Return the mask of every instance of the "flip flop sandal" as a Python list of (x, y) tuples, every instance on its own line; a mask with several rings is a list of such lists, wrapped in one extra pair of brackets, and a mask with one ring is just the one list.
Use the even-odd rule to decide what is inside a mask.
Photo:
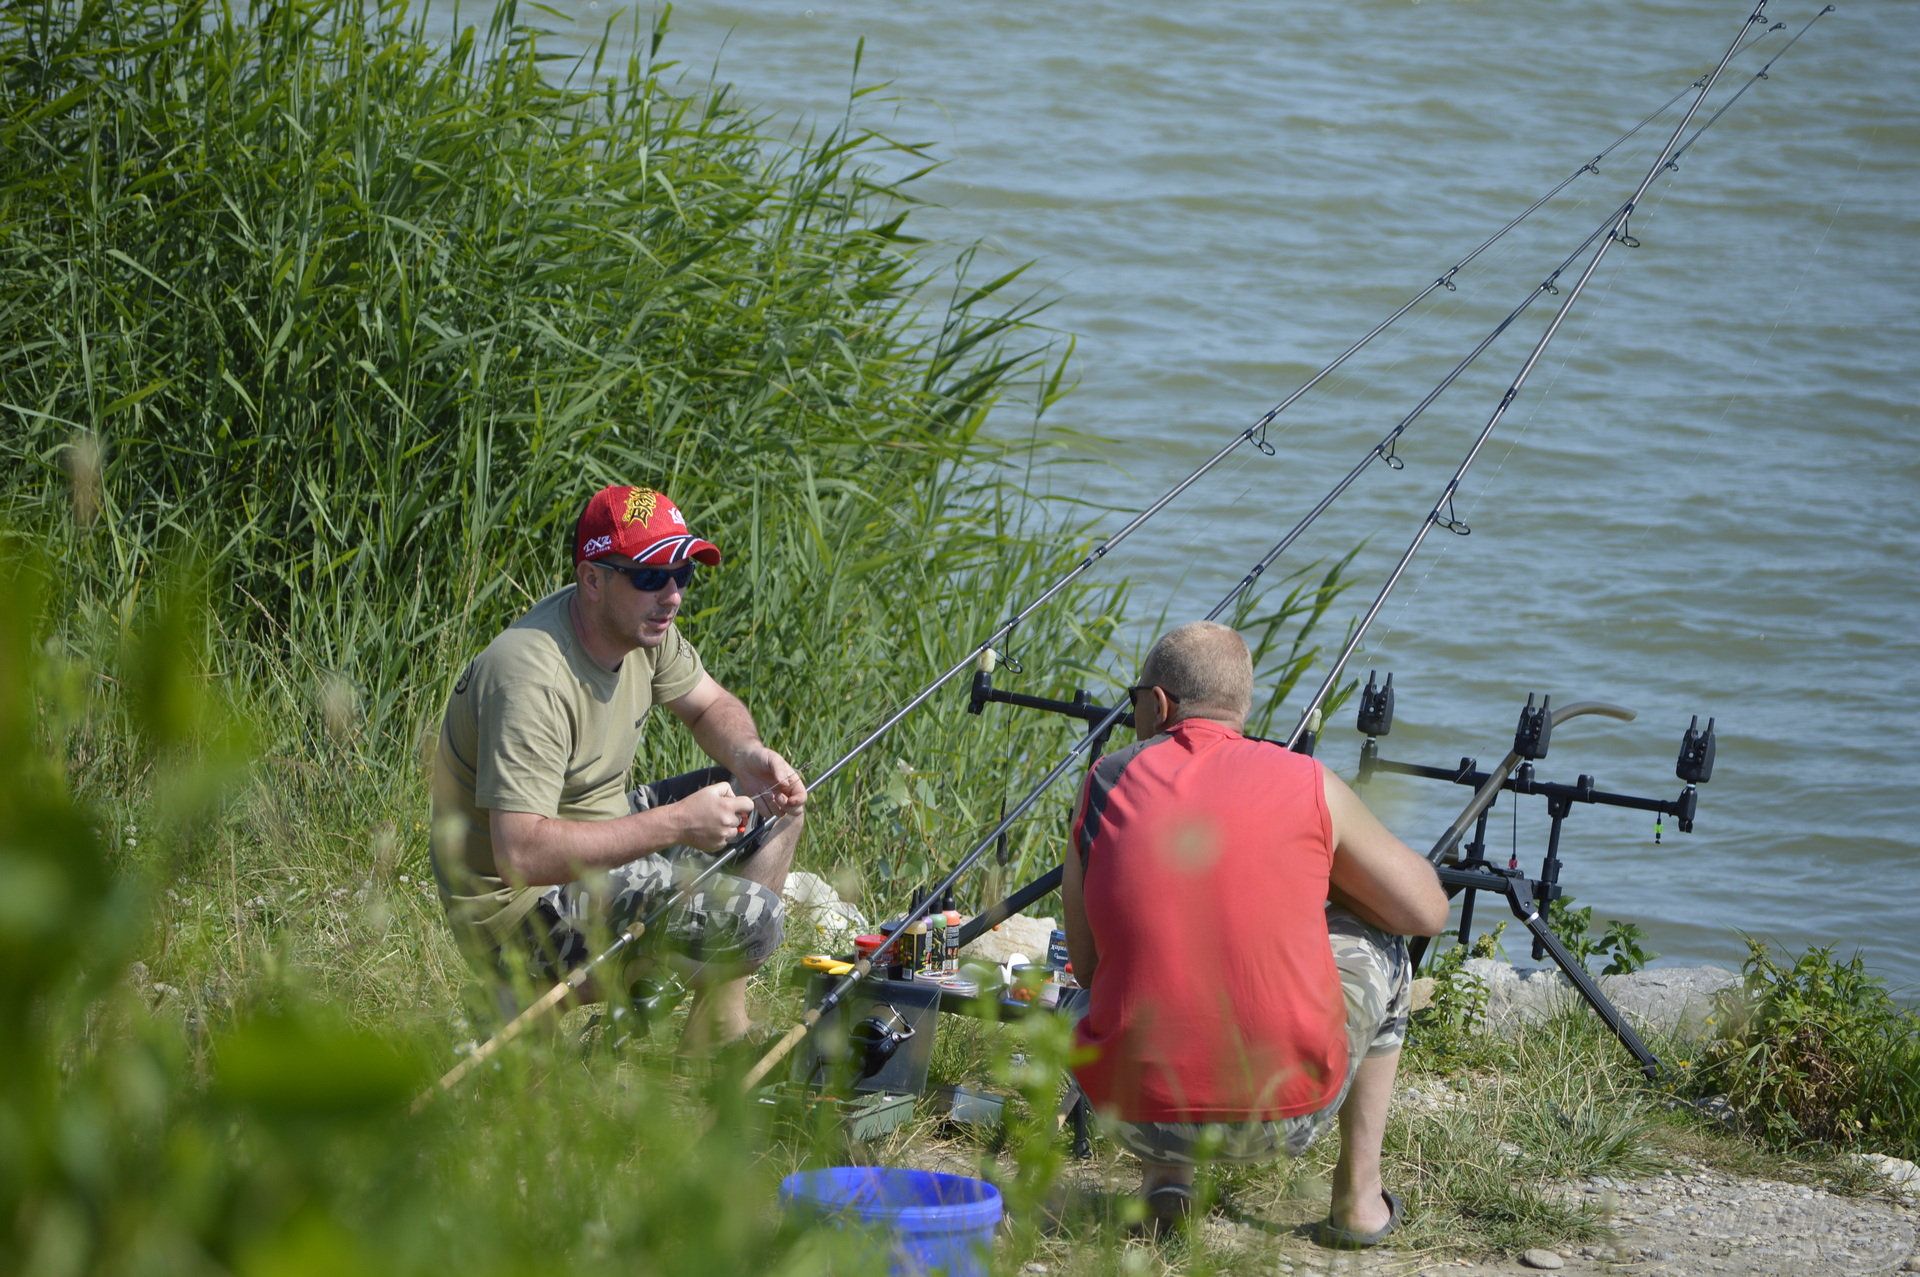
[(1336, 1225), (1330, 1217), (1316, 1225), (1311, 1234), (1312, 1240), (1320, 1246), (1332, 1249), (1350, 1250), (1365, 1249), (1379, 1244), (1396, 1229), (1402, 1218), (1403, 1206), (1401, 1199), (1393, 1193), (1383, 1190), (1382, 1196), (1389, 1208), (1389, 1220), (1380, 1228), (1370, 1232), (1359, 1232)]
[(1146, 1196), (1149, 1223), (1158, 1232), (1165, 1233), (1178, 1228), (1191, 1217), (1194, 1197), (1191, 1186), (1176, 1184), (1166, 1184), (1155, 1189)]

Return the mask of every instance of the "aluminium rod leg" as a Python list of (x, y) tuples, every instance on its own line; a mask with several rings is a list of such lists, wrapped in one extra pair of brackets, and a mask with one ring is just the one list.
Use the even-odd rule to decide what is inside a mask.
[(1506, 893), (1513, 913), (1530, 931), (1588, 1003), (1638, 1061), (1650, 1082), (1658, 1077), (1659, 1062), (1616, 1008), (1605, 996), (1585, 969), (1562, 944), (1547, 926), (1544, 917), (1531, 899), (1522, 890), (1522, 879), (1508, 879)]

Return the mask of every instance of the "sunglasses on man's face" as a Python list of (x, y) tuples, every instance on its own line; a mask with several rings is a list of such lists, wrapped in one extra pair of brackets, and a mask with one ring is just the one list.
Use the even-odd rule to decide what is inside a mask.
[(636, 590), (644, 592), (657, 592), (666, 588), (670, 582), (683, 590), (689, 586), (695, 567), (694, 562), (689, 561), (673, 568), (664, 568), (634, 565), (628, 566), (602, 562), (600, 566), (625, 576)]

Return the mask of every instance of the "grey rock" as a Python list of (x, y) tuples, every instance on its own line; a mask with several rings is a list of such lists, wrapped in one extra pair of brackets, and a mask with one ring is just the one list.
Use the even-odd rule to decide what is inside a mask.
[(997, 965), (1003, 964), (1016, 953), (1036, 964), (1044, 963), (1052, 932), (1059, 925), (1052, 916), (1031, 917), (1022, 914), (1012, 916), (980, 936), (964, 950), (965, 955), (985, 959)]
[(1538, 1248), (1526, 1250), (1520, 1257), (1520, 1262), (1526, 1267), (1542, 1270), (1556, 1270), (1564, 1267), (1564, 1259), (1554, 1251)]
[[(1625, 975), (1599, 977), (1601, 991), (1642, 1030), (1701, 1032), (1720, 992), (1739, 983), (1738, 974), (1715, 966), (1657, 968)], [(1497, 959), (1469, 959), (1463, 968), (1487, 986), (1486, 1027), (1505, 1032), (1536, 1023), (1568, 1004), (1580, 1002), (1578, 992), (1555, 967), (1519, 970)]]
[(1891, 1187), (1903, 1195), (1912, 1196), (1920, 1195), (1920, 1166), (1916, 1166), (1914, 1162), (1881, 1154), (1855, 1154), (1853, 1160), (1871, 1168)]

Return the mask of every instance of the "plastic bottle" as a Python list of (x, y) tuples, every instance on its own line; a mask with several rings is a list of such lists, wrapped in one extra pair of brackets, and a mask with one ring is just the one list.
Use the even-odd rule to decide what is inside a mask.
[(928, 979), (945, 979), (947, 974), (945, 964), (946, 936), (946, 921), (943, 914), (934, 913), (927, 920), (927, 942), (926, 957), (921, 974)]
[(945, 913), (946, 931), (945, 967), (949, 976), (957, 978), (959, 974), (959, 953), (960, 947), (959, 934), (963, 919), (961, 914), (955, 910), (950, 910)]
[(905, 964), (908, 978), (915, 978), (926, 966), (929, 936), (929, 924), (925, 918), (920, 918), (906, 927), (902, 943), (907, 949)]

